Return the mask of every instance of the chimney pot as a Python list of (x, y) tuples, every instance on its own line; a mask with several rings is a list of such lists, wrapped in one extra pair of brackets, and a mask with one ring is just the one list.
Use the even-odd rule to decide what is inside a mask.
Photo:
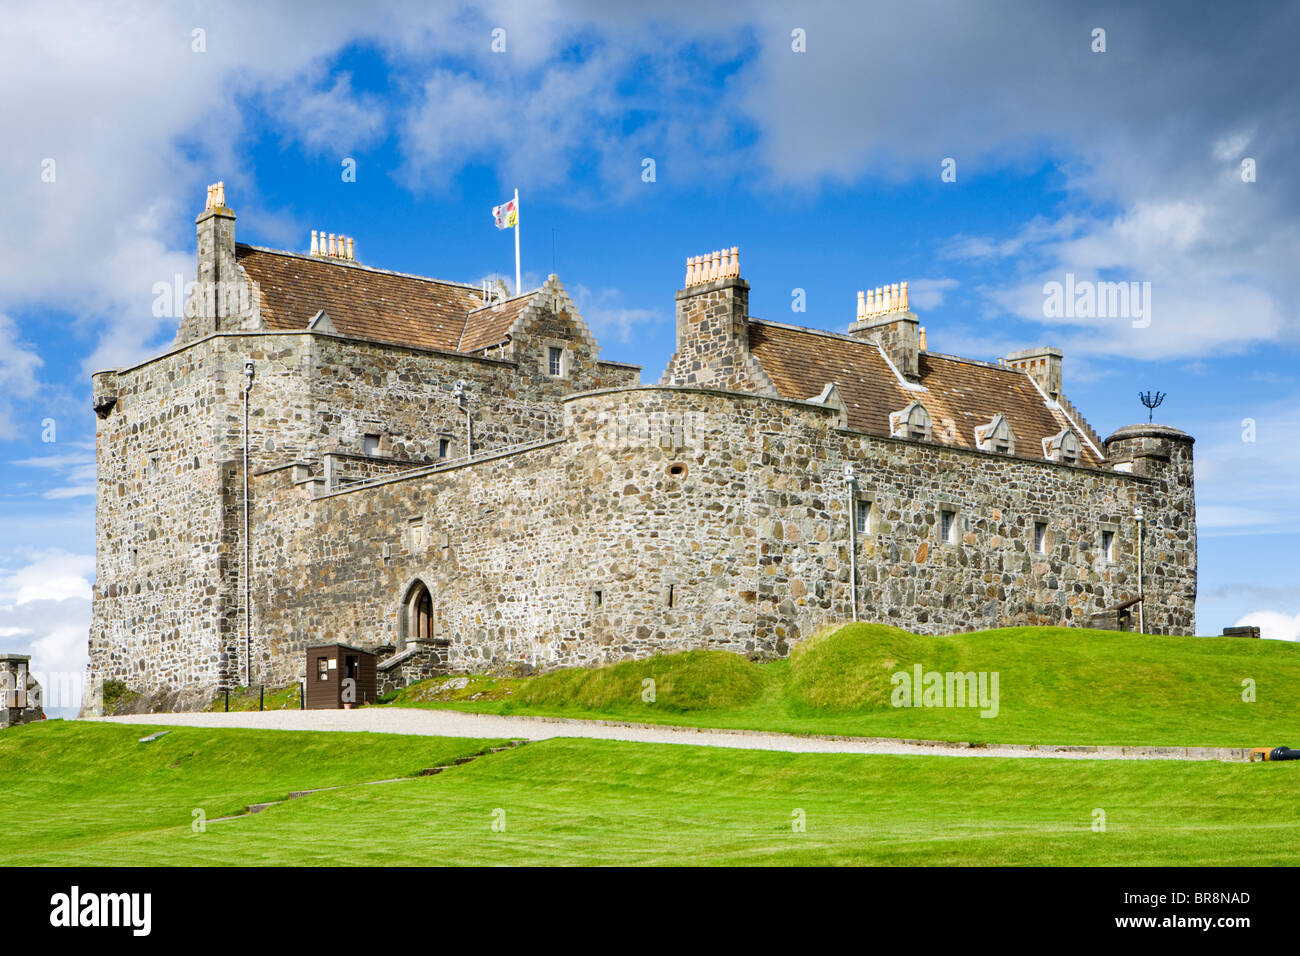
[(316, 230), (311, 230), (310, 249), (310, 254), (314, 256), (319, 255), (319, 247), (318, 234)]
[(908, 283), (905, 281), (901, 283), (901, 291), (900, 310), (904, 312), (910, 311), (908, 289)]
[(353, 237), (347, 237), (347, 259), (350, 261), (354, 261), (354, 241)]
[(866, 295), (865, 291), (859, 290), (857, 294), (857, 307), (856, 316), (860, 320), (866, 317)]
[(731, 250), (732, 268), (732, 275), (738, 277), (740, 276), (739, 261), (739, 251), (738, 246), (733, 246)]

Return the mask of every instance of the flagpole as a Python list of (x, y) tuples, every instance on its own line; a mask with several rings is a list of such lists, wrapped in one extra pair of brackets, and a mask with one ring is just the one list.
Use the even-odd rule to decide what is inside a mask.
[(520, 241), (519, 236), (520, 217), (519, 196), (517, 187), (514, 191), (515, 214), (516, 220), (514, 231), (515, 235), (516, 280), (515, 295), (521, 295)]

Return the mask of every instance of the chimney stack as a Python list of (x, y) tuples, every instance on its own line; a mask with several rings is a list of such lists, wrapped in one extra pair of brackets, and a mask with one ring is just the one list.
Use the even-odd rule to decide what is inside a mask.
[(740, 277), (739, 248), (735, 246), (686, 259), (685, 286), (676, 293), (676, 350), (661, 380), (665, 385), (684, 385), (769, 394), (776, 394), (775, 386), (749, 349), (748, 283)]
[(311, 230), (310, 254), (316, 257), (336, 259), (349, 262), (355, 261), (355, 251), (354, 238), (340, 234), (328, 233), (324, 231)]
[(849, 327), (849, 334), (862, 340), (876, 343), (889, 358), (902, 376), (911, 381), (919, 380), (919, 351), (924, 350), (923, 333), (918, 327), (918, 317), (910, 311), (908, 283), (904, 281), (858, 292), (857, 320)]
[(1005, 358), (1005, 365), (1026, 372), (1037, 384), (1040, 389), (1053, 401), (1059, 400), (1062, 392), (1062, 375), (1063, 353), (1060, 349), (1045, 346), (1009, 353)]

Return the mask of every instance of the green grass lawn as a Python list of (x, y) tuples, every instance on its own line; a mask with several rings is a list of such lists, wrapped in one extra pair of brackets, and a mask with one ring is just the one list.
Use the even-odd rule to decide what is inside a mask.
[[(188, 831), (197, 808), (209, 819), (243, 811), (248, 804), (285, 798), (289, 791), (410, 775), (479, 751), (493, 742), (467, 739), (249, 730), (145, 727), (51, 720), (0, 731), (0, 802), (5, 829), (21, 839), (0, 841), (0, 863), (44, 862), (113, 864), (137, 863), (124, 848), (155, 829), (161, 832)], [(138, 739), (162, 729), (170, 732), (152, 743), (138, 744)]]
[[(1300, 746), (1300, 646), (1284, 641), (1148, 636), (1070, 628), (1010, 628), (940, 637), (922, 636), (882, 625), (857, 624), (797, 645), (789, 659), (758, 664), (731, 653), (698, 651), (633, 661), (593, 670), (573, 669), (522, 679), (474, 678), (469, 687), (450, 694), (430, 693), (444, 682), (426, 682), (401, 693), (393, 703), (494, 713), (596, 718), (726, 728), (1001, 743), (1170, 745), (1175, 746)], [(890, 704), (891, 674), (919, 664), (927, 671), (999, 672), (998, 716), (984, 719), (977, 708), (895, 708)], [(1256, 701), (1243, 701), (1245, 679), (1254, 680)], [(654, 680), (654, 701), (644, 700), (645, 680)]]
[[(177, 729), (153, 744), (136, 743), (150, 728), (52, 722), (0, 732), (1, 797), (6, 825), (0, 860), (6, 864), (121, 865), (739, 864), (1090, 865), (1297, 865), (1300, 765), (789, 754), (758, 751), (561, 739), (531, 743), (412, 781), (317, 793), (193, 833), (190, 810), (204, 806), (211, 817), (300, 788), (397, 776), (480, 749), (485, 742), (360, 734)], [(1093, 832), (1097, 809), (1105, 812), (1105, 832)], [(802, 815), (804, 832), (791, 826)]]

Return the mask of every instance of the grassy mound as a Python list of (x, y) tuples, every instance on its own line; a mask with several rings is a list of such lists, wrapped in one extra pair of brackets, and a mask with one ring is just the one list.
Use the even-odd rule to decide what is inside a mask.
[[(1230, 747), (1300, 745), (1300, 646), (1286, 642), (1225, 638), (1170, 637), (1052, 627), (1009, 628), (945, 636), (925, 636), (878, 624), (853, 624), (797, 644), (789, 659), (756, 664), (738, 655), (715, 651), (672, 654), (592, 670), (572, 668), (518, 681), (503, 698), (423, 703), (484, 712), (588, 717), (744, 729), (1022, 744), (1101, 744)], [(997, 708), (892, 706), (895, 673), (913, 673), (916, 666), (927, 672), (998, 675)], [(646, 679), (655, 680), (654, 700), (642, 698)]]
[(596, 669), (569, 669), (543, 674), (526, 681), (514, 696), (521, 705), (536, 707), (575, 707), (591, 710), (602, 710), (646, 703), (664, 711), (682, 713), (742, 707), (752, 703), (762, 691), (764, 682), (757, 665), (741, 656), (729, 652), (700, 650), (624, 662)]

